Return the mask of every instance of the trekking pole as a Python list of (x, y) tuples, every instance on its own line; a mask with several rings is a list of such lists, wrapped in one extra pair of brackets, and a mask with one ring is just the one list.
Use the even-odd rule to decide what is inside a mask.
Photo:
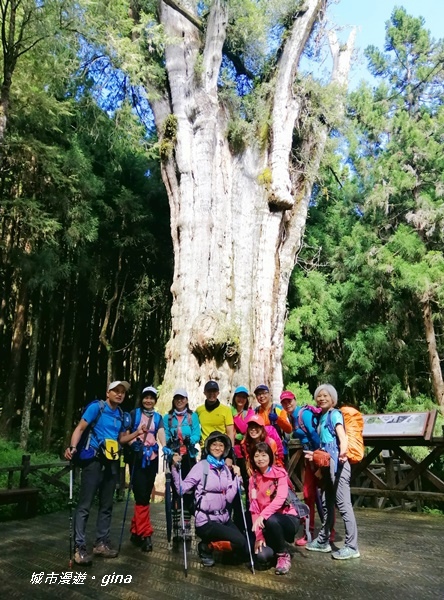
[(250, 559), (250, 564), (253, 575), (255, 574), (254, 562), (253, 557), (250, 539), (249, 536), (247, 526), (245, 511), (241, 490), (239, 478), (237, 478), (237, 485), (240, 502), (241, 510), (243, 518), (244, 525)]
[(184, 567), (185, 577), (187, 577), (187, 571), (188, 567), (187, 562), (187, 552), (185, 532), (184, 506), (183, 496), (182, 491), (182, 479), (181, 468), (181, 464), (179, 461), (178, 465), (179, 469), (179, 494), (180, 498), (181, 516), (181, 526), (183, 542), (184, 562)]
[(69, 500), (68, 504), (69, 508), (69, 568), (72, 569), (73, 561), (73, 555), (72, 557), (73, 551), (73, 465), (71, 460), (69, 466), (70, 470), (69, 489)]
[(118, 549), (118, 553), (120, 553), (123, 537), (124, 529), (126, 518), (128, 507), (130, 494), (132, 487), (133, 478), (135, 467), (136, 461), (136, 457), (134, 455), (134, 457), (128, 489), (127, 496), (122, 524), (120, 536)]

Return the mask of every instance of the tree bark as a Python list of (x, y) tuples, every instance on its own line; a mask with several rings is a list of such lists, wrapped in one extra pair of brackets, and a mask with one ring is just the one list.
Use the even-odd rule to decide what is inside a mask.
[(29, 436), (29, 429), (34, 391), (35, 376), (36, 370), (39, 335), (41, 313), (40, 312), (40, 307), (34, 307), (35, 314), (32, 319), (31, 339), (28, 362), (28, 370), (25, 390), (20, 433), (20, 448), (25, 451), (27, 448)]
[[(218, 97), (218, 79), (228, 17), (226, 1), (216, 0), (211, 5), (204, 36), (196, 25), (170, 6), (175, 2), (161, 3), (161, 21), (171, 42), (165, 49), (165, 63), (168, 80), (167, 92), (152, 103), (162, 154), (162, 176), (169, 196), (175, 264), (172, 288), (173, 299), (171, 336), (166, 349), (167, 366), (161, 396), (168, 402), (175, 387), (187, 387), (191, 406), (201, 403), (203, 383), (211, 378), (219, 381), (222, 398), (227, 399), (236, 385), (244, 384), (253, 387), (260, 383), (269, 383), (275, 398), (282, 389), (282, 370), (281, 365), (288, 284), (302, 239), (314, 177), (321, 159), (328, 133), (326, 126), (320, 125), (306, 145), (309, 165), (297, 178), (290, 178), (292, 135), (302, 102), (295, 94), (293, 83), (302, 51), (323, 5), (319, 0), (307, 0), (301, 13), (296, 16), (277, 67), (275, 92), (272, 101), (273, 127), (269, 145), (264, 150), (259, 144), (251, 144), (239, 155), (231, 151), (227, 137), (229, 115)], [(345, 84), (343, 66), (349, 63), (351, 48), (351, 44), (337, 49), (335, 78)], [(272, 183), (269, 187), (261, 182), (261, 175), (267, 168), (272, 174)]]
[(425, 299), (422, 304), (422, 311), (426, 337), (433, 391), (436, 401), (440, 408), (443, 415), (444, 413), (444, 383), (440, 359), (437, 346), (434, 326), (433, 322), (431, 305), (429, 299)]
[(0, 435), (8, 436), (10, 432), (11, 422), (15, 412), (16, 406), (16, 399), (20, 374), (21, 359), (26, 330), (28, 302), (28, 290), (23, 278), (20, 283), (17, 298), (12, 340), (10, 358), (10, 367), (8, 381), (8, 390), (4, 400), (0, 421)]

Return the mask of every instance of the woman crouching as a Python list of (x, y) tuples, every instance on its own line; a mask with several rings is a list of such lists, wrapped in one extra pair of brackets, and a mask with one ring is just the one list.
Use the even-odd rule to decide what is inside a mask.
[(291, 565), (291, 557), (286, 548), (286, 542), (293, 543), (300, 524), (296, 511), (287, 501), (288, 491), (288, 475), (284, 468), (274, 465), (274, 454), (268, 443), (260, 442), (253, 450), (250, 457), (252, 468), (252, 473), (249, 484), (250, 511), (252, 516), (253, 528), (256, 537), (255, 546), (255, 553), (258, 566), (268, 564), (276, 554), (277, 562), (275, 573), (281, 575), (289, 572)]
[[(236, 495), (240, 481), (240, 471), (238, 466), (231, 467), (235, 475), (234, 479), (224, 461), (232, 447), (230, 437), (215, 430), (208, 436), (205, 442), (206, 459), (199, 461), (191, 470), (182, 482), (178, 469), (173, 469), (172, 474), (175, 485), (181, 495), (194, 490), (196, 502), (195, 511), (195, 534), (203, 540), (198, 544), (198, 551), (202, 564), (209, 567), (214, 565), (213, 547), (222, 548), (217, 542), (225, 542), (223, 549), (232, 551), (235, 556), (242, 560), (247, 556), (248, 550), (246, 538), (230, 519), (229, 507)], [(177, 454), (173, 454), (173, 463), (179, 468), (181, 457)]]

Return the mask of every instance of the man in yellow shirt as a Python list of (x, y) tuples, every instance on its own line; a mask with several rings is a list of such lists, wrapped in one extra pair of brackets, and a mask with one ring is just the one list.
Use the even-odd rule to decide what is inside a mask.
[(196, 412), (198, 416), (202, 432), (202, 436), (201, 441), (202, 447), (207, 437), (214, 431), (218, 431), (227, 435), (231, 439), (233, 446), (235, 434), (232, 412), (230, 406), (222, 405), (218, 399), (219, 391), (219, 386), (216, 381), (210, 380), (205, 384), (204, 393), (206, 399), (204, 404), (196, 408)]

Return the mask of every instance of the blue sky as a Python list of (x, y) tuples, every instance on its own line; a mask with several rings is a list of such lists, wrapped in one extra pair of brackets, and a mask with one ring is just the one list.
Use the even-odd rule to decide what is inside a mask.
[(356, 87), (362, 78), (371, 79), (366, 74), (367, 70), (363, 50), (369, 45), (374, 45), (382, 49), (385, 37), (385, 23), (389, 18), (395, 6), (403, 6), (410, 15), (417, 17), (422, 16), (425, 20), (425, 27), (431, 31), (432, 36), (436, 39), (444, 37), (444, 0), (400, 0), (396, 1), (388, 0), (340, 0), (339, 4), (332, 4), (328, 11), (329, 20), (344, 28), (344, 37), (353, 25), (358, 27), (355, 47), (359, 50), (358, 59), (354, 65), (350, 74), (350, 87)]

